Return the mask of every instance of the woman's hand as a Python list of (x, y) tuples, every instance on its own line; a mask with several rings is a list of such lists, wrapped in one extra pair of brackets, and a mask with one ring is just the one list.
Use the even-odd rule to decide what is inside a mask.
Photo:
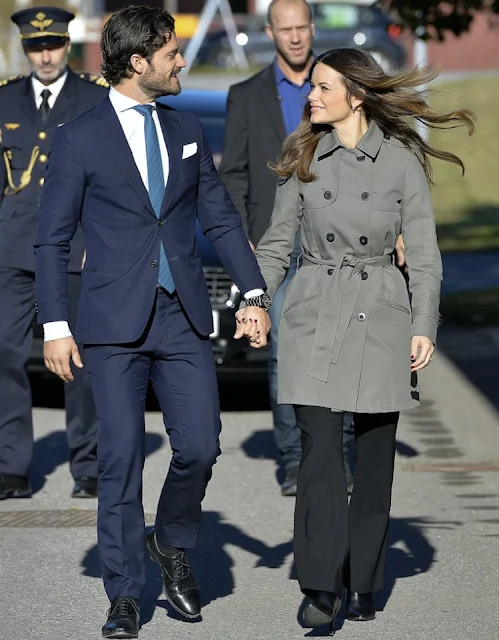
[(413, 336), (411, 343), (411, 371), (415, 372), (421, 370), (428, 365), (432, 358), (435, 347), (431, 340), (425, 336)]

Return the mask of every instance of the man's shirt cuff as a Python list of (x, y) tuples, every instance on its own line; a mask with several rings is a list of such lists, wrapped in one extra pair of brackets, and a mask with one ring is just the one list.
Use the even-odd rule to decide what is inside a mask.
[(67, 321), (52, 321), (54, 322), (43, 323), (44, 335), (44, 341), (48, 341), (62, 338), (73, 337), (71, 332)]
[(244, 297), (246, 300), (252, 297), (263, 295), (264, 291), (265, 290), (259, 289), (255, 289), (249, 291), (244, 294)]

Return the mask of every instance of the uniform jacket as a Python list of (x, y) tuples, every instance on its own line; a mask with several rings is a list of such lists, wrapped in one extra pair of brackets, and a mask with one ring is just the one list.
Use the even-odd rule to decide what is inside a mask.
[[(442, 269), (429, 190), (423, 169), (417, 157), (398, 140), (384, 136), (376, 124), (371, 122), (368, 130), (355, 149), (343, 148), (334, 130), (321, 138), (312, 163), (317, 180), (302, 184), (295, 175), (278, 185), (271, 225), (258, 246), (256, 256), (272, 297), (285, 275), (297, 230), (301, 228), (303, 254), (299, 261), (299, 268), (288, 289), (279, 330), (278, 360), (279, 402), (323, 406), (338, 410), (372, 413), (397, 411), (417, 406), (419, 398), (416, 377), (410, 370), (411, 335), (425, 335), (435, 342), (439, 315), (439, 300)], [(404, 277), (390, 257), (400, 232), (404, 237), (409, 277), (409, 293)]]
[[(0, 151), (2, 155), (0, 159), (0, 265), (34, 271), (34, 254), (33, 250), (39, 201), (47, 165), (49, 152), (54, 134), (61, 123), (69, 122), (100, 102), (107, 96), (108, 89), (99, 83), (104, 83), (102, 78), (85, 74), (78, 75), (69, 69), (66, 81), (52, 108), (46, 122), (42, 124), (34, 98), (31, 76), (18, 78), (0, 87)], [(69, 270), (76, 273), (80, 270), (84, 250), (81, 230), (75, 238), (72, 248), (72, 257)], [(26, 178), (26, 186), (18, 191), (24, 173)]]
[[(242, 226), (240, 217), (220, 180), (198, 119), (192, 114), (179, 112), (157, 102), (157, 108), (169, 156), (169, 173), (160, 216), (157, 218), (112, 103), (107, 99), (78, 119), (60, 128), (55, 135), (40, 206), (36, 244), (36, 293), (39, 323), (67, 319), (66, 284), (65, 273), (69, 243), (80, 221), (84, 232), (87, 256), (82, 275), (82, 290), (76, 334), (82, 343), (111, 344), (134, 342), (143, 334), (155, 302), (161, 242), (163, 243), (179, 298), (195, 330), (205, 337), (213, 331), (211, 304), (196, 243), (196, 220), (219, 256), (223, 265), (242, 292), (264, 287), (264, 282)], [(195, 144), (197, 152), (183, 158), (183, 147)]]
[(220, 168), (220, 175), (233, 201), (241, 216), (249, 238), (256, 245), (269, 226), (274, 200), (277, 181), (276, 176), (267, 167), (268, 161), (275, 161), (280, 154), (285, 137), (285, 126), (273, 66), (271, 65), (247, 80), (231, 87), (228, 97), (224, 152)]

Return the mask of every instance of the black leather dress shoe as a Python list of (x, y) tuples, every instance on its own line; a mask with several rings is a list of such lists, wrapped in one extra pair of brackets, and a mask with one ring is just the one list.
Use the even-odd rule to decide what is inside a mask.
[(200, 616), (201, 610), (200, 595), (196, 581), (189, 564), (184, 551), (178, 551), (180, 552), (172, 557), (162, 554), (158, 546), (154, 529), (146, 538), (146, 545), (151, 559), (160, 565), (163, 580), (164, 592), (168, 601), (174, 609), (182, 615), (190, 619), (196, 618)]
[(122, 639), (133, 638), (138, 638), (138, 630), (140, 615), (139, 601), (134, 598), (128, 597), (119, 597), (111, 602), (111, 606), (108, 613), (108, 619), (102, 629), (102, 636), (105, 638), (118, 638)]
[(329, 635), (334, 635), (334, 629), (335, 619), (341, 607), (341, 598), (333, 592), (318, 590), (306, 589), (305, 593), (311, 600), (308, 604), (303, 613), (303, 622), (306, 627), (316, 627), (328, 624), (330, 628)]
[(70, 497), (77, 498), (96, 498), (98, 495), (98, 479), (93, 477), (85, 476), (75, 478), (75, 483), (73, 491)]
[(355, 592), (348, 592), (347, 597), (347, 607), (346, 618), (351, 621), (369, 621), (375, 619), (376, 610), (372, 592), (369, 592), (362, 594)]
[(11, 498), (30, 498), (32, 495), (32, 491), (28, 477), (10, 474), (2, 474), (0, 477), (0, 500)]

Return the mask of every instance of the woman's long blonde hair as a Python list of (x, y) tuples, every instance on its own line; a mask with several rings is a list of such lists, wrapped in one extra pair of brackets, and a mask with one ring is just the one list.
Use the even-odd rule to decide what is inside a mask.
[[(348, 102), (352, 97), (362, 100), (362, 107), (368, 121), (374, 120), (385, 135), (394, 137), (416, 153), (424, 169), (428, 181), (432, 182), (432, 169), (429, 156), (459, 165), (464, 173), (464, 163), (456, 155), (434, 148), (423, 139), (413, 127), (415, 119), (429, 127), (440, 129), (466, 126), (470, 136), (474, 131), (475, 114), (466, 109), (441, 114), (429, 106), (422, 91), (417, 89), (435, 78), (438, 73), (427, 68), (404, 70), (392, 75), (387, 75), (370, 54), (356, 49), (333, 49), (315, 59), (310, 72), (310, 78), (317, 63), (327, 64), (339, 73), (346, 88)], [(307, 101), (300, 125), (285, 141), (282, 152), (276, 163), (268, 165), (278, 175), (287, 179), (296, 171), (299, 179), (304, 182), (312, 182), (316, 177), (310, 170), (310, 165), (320, 139), (331, 130), (331, 125), (315, 125), (310, 122), (310, 106)]]

